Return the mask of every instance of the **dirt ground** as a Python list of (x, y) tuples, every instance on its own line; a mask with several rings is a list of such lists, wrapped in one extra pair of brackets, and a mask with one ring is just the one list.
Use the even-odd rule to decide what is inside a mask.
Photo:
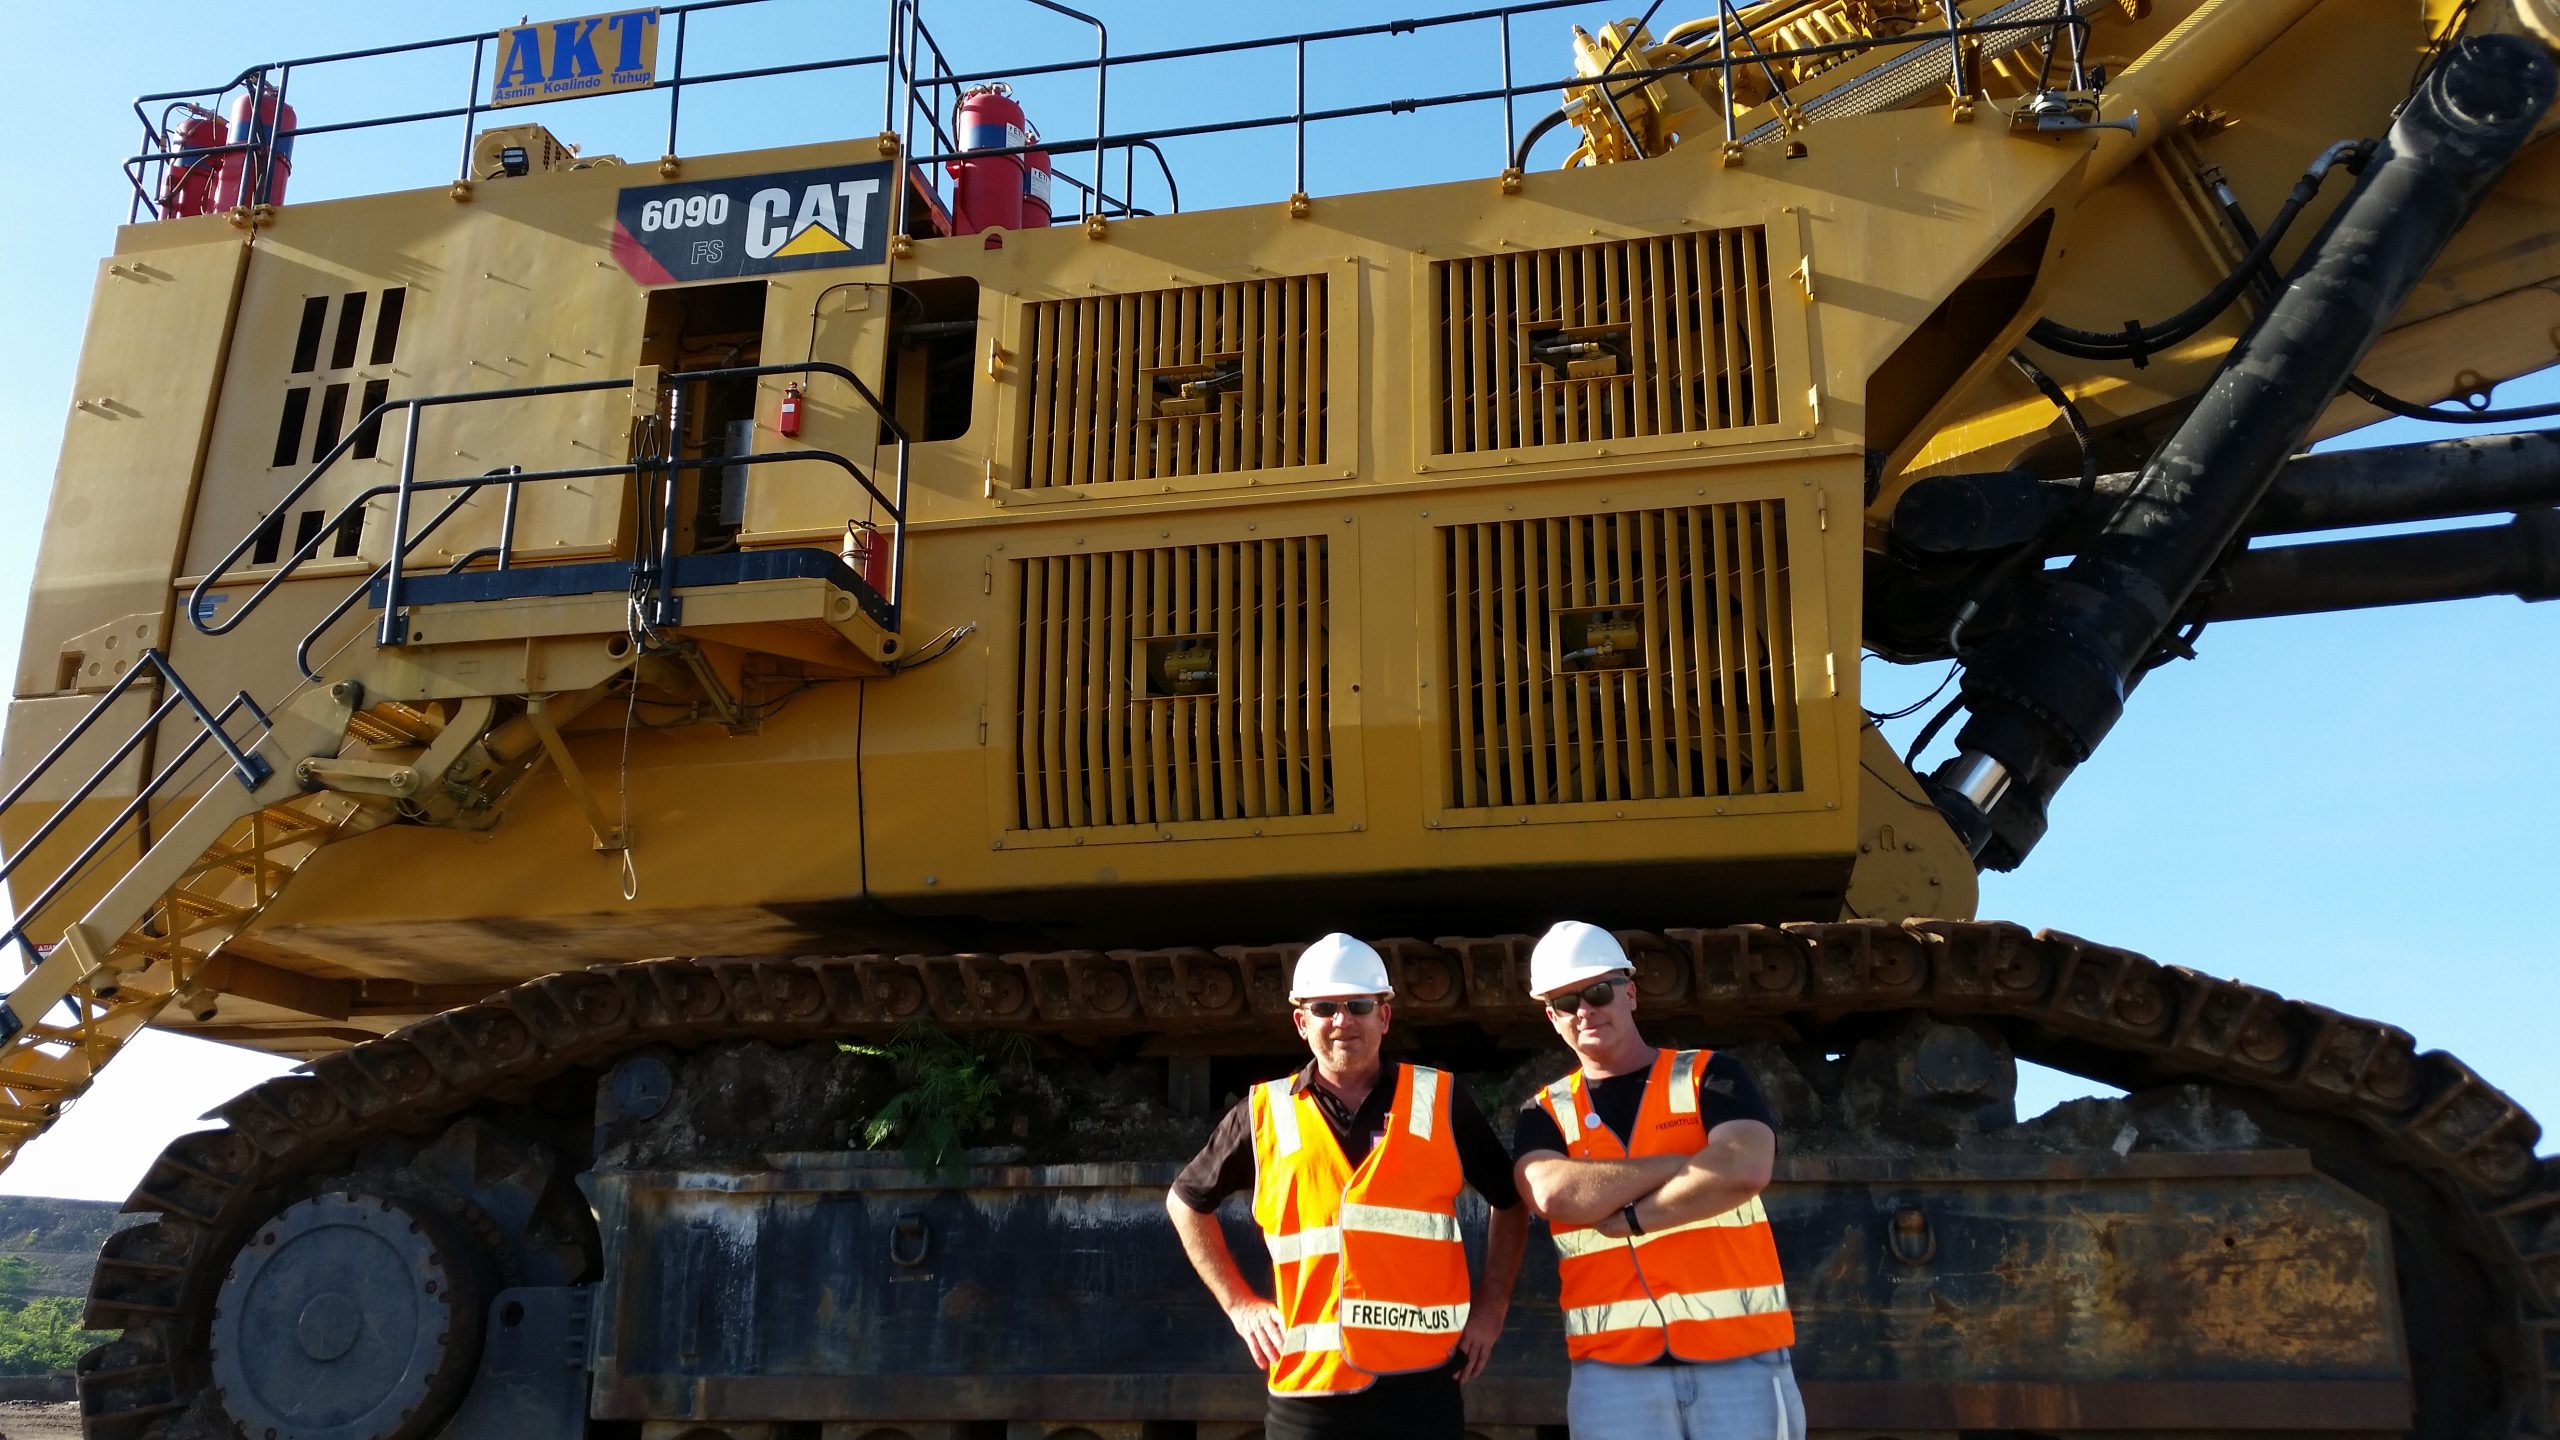
[(0, 1440), (79, 1440), (80, 1427), (77, 1403), (0, 1402)]

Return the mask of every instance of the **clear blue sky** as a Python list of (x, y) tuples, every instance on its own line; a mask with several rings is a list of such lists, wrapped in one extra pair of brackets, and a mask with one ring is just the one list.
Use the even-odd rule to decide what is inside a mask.
[[(1983, 914), (2076, 933), (2396, 1024), (2467, 1060), (2530, 1107), (2560, 1117), (2560, 1060), (2545, 1032), (2556, 947), (2539, 909), (2560, 873), (2541, 825), (2560, 809), (2560, 766), (2547, 739), (2560, 704), (2560, 606), (2494, 600), (2222, 627), (2207, 633), (2201, 660), (2155, 673), (2099, 756), (2061, 794), (2050, 837), (2019, 875), (1987, 877)], [(215, 7), (156, 3), (12, 8), (0, 24), (24, 91), (15, 149), (24, 224), (0, 281), (0, 310), (13, 328), (0, 395), (0, 665), (14, 650), (97, 261), (127, 209), (118, 162), (134, 148), (133, 94), (220, 83), (249, 64), (497, 26), (523, 17), (523, 0), (419, 7), (307, 3)], [(122, 1198), (160, 1143), (276, 1063), (201, 1043), (154, 1035), (126, 1055), (76, 1111), (0, 1177), (0, 1192)], [(1310, 149), (1314, 193), (1490, 173), (1500, 165), (1500, 111), (1478, 107), (1319, 130)], [(879, 122), (876, 70), (688, 95), (684, 149), (696, 153), (871, 133)], [(1316, 50), (1309, 101), (1323, 107), (1495, 83), (1497, 34), (1481, 26)], [(688, 51), (689, 72), (875, 51), (884, 24), (881, 5), (783, 1), (704, 17)], [(1282, 55), (1114, 71), (1113, 130), (1288, 109), (1292, 71)], [(449, 181), (462, 138), (458, 124), (305, 140), (291, 193), (310, 198)], [(1372, 21), (1384, 12), (1342, 0), (1264, 8), (1090, 3), (1123, 53), (1253, 34), (1283, 23), (1310, 28)], [(936, 0), (926, 16), (962, 68), (1087, 54), (1091, 32), (1015, 0)], [(467, 60), (451, 52), (425, 65), (384, 63), (296, 79), (292, 98), (308, 123), (459, 103)], [(1292, 186), (1286, 130), (1243, 140), (1174, 148), (1187, 208), (1281, 200)], [(596, 151), (649, 160), (663, 148), (663, 99), (619, 96), (521, 113)], [(1517, 22), (1512, 43), (1521, 80), (1563, 73), (1570, 22), (1595, 26), (1618, 10), (1597, 6)], [(1034, 121), (1063, 136), (1091, 130), (1090, 85), (1065, 79), (1021, 86)], [(1938, 675), (1867, 665), (1870, 707), (1916, 698)], [(2082, 1088), (2066, 1077), (2034, 1076), (2021, 1097), (2029, 1109)], [(2560, 374), (2502, 388), (2501, 404), (2560, 397)], [(2423, 428), (2395, 423), (2349, 443), (2396, 443)], [(1666, 5), (1673, 20), (1710, 10)]]

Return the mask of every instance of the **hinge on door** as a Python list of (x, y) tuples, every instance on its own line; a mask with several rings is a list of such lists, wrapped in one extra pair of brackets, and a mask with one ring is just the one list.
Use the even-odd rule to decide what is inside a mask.
[(993, 582), (994, 564), (992, 554), (983, 558), (982, 567), (982, 595), (991, 595)]
[(988, 740), (989, 725), (987, 707), (982, 703), (978, 710), (977, 733), (977, 743), (981, 746), (985, 746)]
[(1827, 651), (1825, 657), (1826, 678), (1829, 695), (1836, 698), (1840, 692), (1837, 674), (1836, 651)]

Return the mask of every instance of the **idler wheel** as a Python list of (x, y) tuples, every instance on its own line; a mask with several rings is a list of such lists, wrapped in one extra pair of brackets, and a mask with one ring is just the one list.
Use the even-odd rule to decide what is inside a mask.
[(418, 1440), (442, 1424), (467, 1388), (479, 1356), (490, 1282), (466, 1233), (430, 1207), (403, 1197), (329, 1193), (290, 1205), (248, 1240), (223, 1281), (211, 1326), (212, 1368), (217, 1397), (249, 1440)]

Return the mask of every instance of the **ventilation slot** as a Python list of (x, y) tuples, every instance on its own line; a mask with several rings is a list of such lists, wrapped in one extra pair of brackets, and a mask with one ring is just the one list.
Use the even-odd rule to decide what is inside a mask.
[(315, 464), (337, 445), (342, 436), (349, 391), (347, 383), (337, 383), (325, 387), (313, 437), (312, 458)]
[(1719, 432), (1775, 423), (1778, 386), (1765, 229), (1755, 226), (1484, 258), (1441, 261), (1434, 265), (1439, 403), (1437, 453), (1452, 454), (1652, 436)]
[(1440, 531), (1445, 597), (1449, 753), (1444, 802), (1461, 809), (1782, 793), (1803, 787), (1783, 506), (1772, 500), (1620, 514), (1449, 527)]
[(400, 327), (405, 307), (405, 287), (391, 287), (384, 291), (378, 312), (369, 359), (370, 366), (389, 365), (395, 359)]
[[(378, 452), (382, 419), (376, 415), (364, 422), (352, 447), (352, 455), (358, 459), (374, 459)], [(388, 379), (374, 379), (366, 381), (361, 400), (362, 413), (370, 415), (388, 400)]]
[(1325, 278), (1310, 276), (1032, 304), (1026, 326), (1030, 374), (1024, 485), (1041, 487), (1224, 474), (1318, 464), (1324, 460)]
[(336, 334), (330, 363), (331, 369), (346, 369), (355, 366), (359, 339), (367, 298), (364, 292), (351, 292), (342, 297)]
[(1017, 562), (1021, 591), (1017, 824), (1028, 831), (1326, 814), (1332, 810), (1327, 700), (1326, 545), (1320, 537), (1045, 558)]
[(306, 373), (316, 369), (328, 304), (326, 296), (312, 296), (305, 300), (290, 371), (296, 374)]
[(299, 461), (301, 439), (304, 432), (311, 391), (306, 386), (287, 390), (280, 414), (276, 438), (271, 460), (271, 468), (294, 465)]

